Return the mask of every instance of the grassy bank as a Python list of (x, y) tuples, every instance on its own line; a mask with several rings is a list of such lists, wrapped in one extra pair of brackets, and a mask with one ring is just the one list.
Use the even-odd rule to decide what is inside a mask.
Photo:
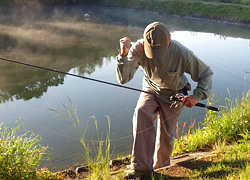
[[(215, 145), (217, 143), (221, 141), (225, 141), (225, 143), (230, 144), (240, 141), (244, 138), (246, 140), (250, 138), (250, 107), (250, 93), (249, 91), (241, 101), (236, 99), (234, 100), (225, 99), (225, 106), (220, 113), (216, 113), (212, 111), (208, 111), (205, 119), (204, 120), (203, 128), (196, 129), (195, 132), (189, 130), (189, 134), (183, 139), (176, 139), (176, 145), (174, 150), (174, 154), (178, 155), (177, 154), (185, 152), (190, 152), (202, 150), (207, 149), (212, 149)], [(192, 126), (188, 127), (193, 128), (193, 124)]]
[[(240, 100), (236, 99), (232, 100), (225, 99), (226, 106), (222, 108), (220, 113), (208, 111), (202, 127), (194, 129), (193, 123), (189, 128), (188, 132), (182, 134), (175, 139), (175, 146), (173, 156), (193, 152), (210, 151), (213, 155), (196, 159), (191, 159), (159, 171), (152, 177), (147, 177), (147, 179), (163, 180), (170, 179), (248, 179), (250, 176), (250, 100), (250, 91)], [(86, 166), (77, 169), (67, 170), (62, 172), (52, 173), (47, 170), (40, 170), (36, 169), (40, 162), (47, 148), (39, 145), (40, 142), (34, 134), (26, 132), (20, 134), (20, 126), (13, 128), (8, 128), (2, 125), (0, 140), (1, 146), (1, 151), (0, 162), (5, 165), (0, 167), (0, 175), (1, 179), (7, 179), (13, 177), (20, 179), (78, 179), (122, 179), (124, 175), (123, 170), (126, 164), (129, 164), (129, 157), (121, 158), (117, 159), (114, 166), (110, 169), (109, 165), (112, 155), (112, 151), (110, 145), (109, 132), (105, 138), (99, 136), (98, 128), (96, 118), (95, 121), (99, 144), (93, 143), (87, 144), (84, 140), (85, 133), (79, 129), (79, 121), (76, 110), (72, 104), (72, 110), (67, 109), (63, 114), (66, 115), (78, 133), (85, 152)], [(110, 128), (110, 123), (108, 118), (108, 125)]]
[(189, 16), (219, 20), (238, 22), (241, 22), (249, 24), (250, 22), (250, 6), (247, 2), (242, 4), (227, 3), (217, 2), (197, 1), (187, 0), (188, 1), (182, 0), (140, 0), (136, 1), (132, 0), (108, 0), (105, 4), (132, 8), (152, 10), (157, 12), (169, 14), (174, 15)]

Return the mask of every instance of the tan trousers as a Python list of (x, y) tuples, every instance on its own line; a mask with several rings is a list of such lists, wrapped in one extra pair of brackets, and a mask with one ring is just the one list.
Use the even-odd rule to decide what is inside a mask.
[[(177, 120), (183, 109), (183, 105), (179, 105), (178, 107), (172, 107), (161, 99), (155, 97), (155, 95), (142, 92), (137, 103), (134, 114), (133, 121), (133, 130), (134, 140), (132, 152), (131, 164), (131, 168), (135, 170), (147, 171), (159, 168), (170, 165), (170, 159), (173, 148), (173, 131), (176, 125)], [(154, 125), (158, 116), (157, 124), (158, 126), (157, 131)], [(148, 88), (145, 88), (146, 91), (152, 91)]]

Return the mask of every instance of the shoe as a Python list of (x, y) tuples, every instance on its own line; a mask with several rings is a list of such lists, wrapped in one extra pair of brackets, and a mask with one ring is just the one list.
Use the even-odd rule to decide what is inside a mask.
[(150, 178), (153, 174), (154, 172), (153, 170), (149, 171), (145, 171), (133, 170), (127, 170), (125, 171), (126, 173), (125, 178), (126, 180), (133, 179), (137, 179), (137, 178), (139, 179), (143, 177), (147, 178), (146, 177)]

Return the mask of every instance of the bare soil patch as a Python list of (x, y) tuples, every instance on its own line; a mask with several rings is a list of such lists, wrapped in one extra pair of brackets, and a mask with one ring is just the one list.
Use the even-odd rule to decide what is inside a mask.
[[(208, 166), (208, 162), (200, 160), (204, 158), (204, 157), (213, 156), (214, 154), (210, 152), (198, 152), (194, 153), (189, 153), (177, 156), (172, 158), (171, 161), (171, 165), (167, 167), (157, 169), (156, 168), (154, 177), (155, 179), (159, 178), (168, 180), (169, 179), (173, 180), (186, 179), (192, 178), (194, 176), (191, 170), (193, 170), (201, 168), (205, 166)], [(70, 180), (71, 179), (85, 179), (88, 174), (88, 166), (82, 166), (74, 169), (70, 169), (64, 171), (56, 172), (66, 179)], [(115, 159), (110, 162), (111, 173), (113, 177), (114, 177), (119, 174), (125, 172), (123, 171), (129, 168), (129, 164), (128, 163), (124, 163), (124, 160), (122, 161)], [(148, 179), (152, 179), (149, 177), (145, 178)], [(129, 162), (127, 159), (125, 162)]]

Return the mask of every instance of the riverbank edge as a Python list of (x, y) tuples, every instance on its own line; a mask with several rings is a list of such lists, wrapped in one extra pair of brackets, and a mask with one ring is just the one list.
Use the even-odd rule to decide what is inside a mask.
[(199, 19), (230, 24), (235, 25), (239, 25), (250, 26), (250, 6), (248, 5), (237, 4), (225, 3), (215, 3), (200, 1), (181, 1), (183, 0), (175, 1), (170, 0), (160, 1), (145, 1), (144, 3), (139, 1), (135, 2), (127, 1), (125, 2), (121, 0), (116, 1), (110, 0), (107, 1), (101, 0), (100, 5), (111, 7), (132, 8), (132, 9), (153, 11), (157, 13), (182, 17), (194, 19)]

